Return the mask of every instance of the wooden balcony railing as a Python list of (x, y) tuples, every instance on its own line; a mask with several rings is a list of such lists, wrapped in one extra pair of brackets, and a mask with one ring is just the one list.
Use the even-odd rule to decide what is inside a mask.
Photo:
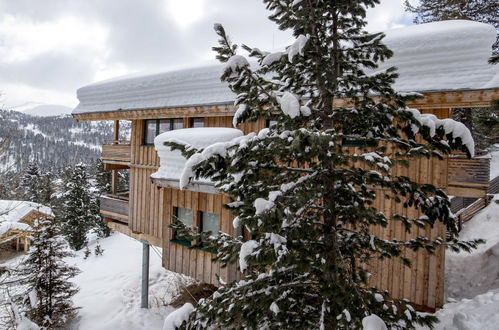
[(453, 155), (449, 157), (448, 174), (448, 194), (453, 196), (468, 197), (481, 198), (486, 196), (489, 185), (490, 167), (490, 158), (486, 156), (477, 157), (469, 159), (463, 155)]
[(106, 140), (102, 146), (102, 151), (101, 158), (105, 164), (107, 162), (126, 164), (130, 163), (131, 159), (131, 148), (130, 141), (122, 140)]
[(128, 191), (115, 194), (108, 194), (100, 197), (100, 212), (102, 216), (124, 223), (128, 223), (128, 206), (129, 204)]

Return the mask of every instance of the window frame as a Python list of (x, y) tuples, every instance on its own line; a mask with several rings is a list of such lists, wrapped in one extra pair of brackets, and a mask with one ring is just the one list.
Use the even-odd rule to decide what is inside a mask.
[[(196, 211), (192, 209), (184, 207), (176, 206), (175, 205), (173, 214), (175, 215), (175, 221), (179, 221), (184, 223), (185, 226), (185, 224), (179, 217), (179, 209), (191, 210), (192, 225), (190, 226), (191, 230), (195, 230), (193, 229), (196, 228)], [(178, 238), (176, 230), (172, 230), (172, 237), (171, 241), (182, 245), (191, 246), (193, 245), (192, 242), (187, 240)]]
[(190, 117), (189, 120), (189, 128), (197, 128), (194, 126), (194, 122), (197, 120), (202, 120), (203, 126), (200, 127), (205, 127), (205, 118), (203, 117)]
[[(145, 146), (154, 146), (154, 138), (152, 142), (148, 142), (147, 140), (148, 124), (150, 122), (155, 122), (156, 130), (155, 137), (159, 135), (160, 133), (160, 122), (163, 121), (168, 121), (169, 123), (169, 130), (167, 131), (175, 130), (174, 125), (175, 120), (178, 120), (182, 122), (182, 128), (184, 128), (184, 125), (183, 118), (160, 118), (156, 119), (146, 119), (144, 120), (143, 133), (143, 139), (142, 144)], [(179, 129), (181, 128), (176, 128)]]
[[(275, 125), (279, 122), (275, 119), (266, 119), (265, 124), (265, 128), (270, 128), (270, 127)], [(273, 123), (271, 126), (272, 121)]]
[(199, 227), (200, 233), (204, 232), (204, 215), (207, 214), (216, 215), (217, 217), (217, 223), (218, 227), (217, 232), (212, 232), (212, 236), (213, 235), (219, 234), (217, 233), (220, 232), (220, 227), (221, 225), (220, 220), (220, 216), (219, 214), (205, 211), (199, 211), (199, 220), (200, 222)]
[[(178, 216), (178, 209), (184, 209), (191, 210), (192, 214), (192, 225), (191, 227), (193, 231), (198, 233), (202, 232), (203, 218), (203, 213), (211, 214), (215, 214), (218, 218), (218, 229), (217, 233), (211, 233), (216, 235), (221, 229), (221, 214), (206, 211), (202, 210), (196, 210), (189, 208), (181, 206), (173, 206), (173, 213), (175, 217), (174, 220), (177, 221), (181, 221)], [(188, 247), (194, 249), (213, 254), (217, 254), (219, 251), (210, 250), (203, 246), (203, 242), (199, 241), (189, 241), (182, 239), (178, 238), (175, 229), (172, 229), (170, 242), (176, 244)]]

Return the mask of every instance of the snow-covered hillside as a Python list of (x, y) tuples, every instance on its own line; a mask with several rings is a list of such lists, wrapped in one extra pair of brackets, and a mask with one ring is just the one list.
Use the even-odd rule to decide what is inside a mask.
[[(72, 325), (72, 329), (106, 330), (126, 330), (161, 329), (165, 318), (174, 309), (168, 306), (174, 296), (178, 294), (182, 285), (190, 284), (190, 280), (183, 276), (169, 271), (161, 267), (160, 249), (154, 248), (150, 250), (150, 274), (149, 309), (140, 309), (141, 284), (142, 244), (138, 241), (116, 232), (108, 238), (98, 240), (94, 239), (89, 242), (89, 249), (93, 252), (98, 243), (104, 251), (103, 255), (97, 256), (93, 253), (85, 259), (83, 250), (77, 252), (75, 256), (65, 260), (70, 264), (76, 265), (82, 272), (72, 280), (81, 289), (73, 298), (74, 305), (80, 307), (78, 320)], [(21, 255), (15, 259), (8, 261), (4, 265), (14, 268), (24, 260), (25, 256)]]
[[(119, 233), (114, 233), (111, 237), (101, 240), (100, 245), (105, 250), (102, 256), (92, 255), (86, 259), (83, 258), (83, 250), (68, 262), (74, 262), (83, 272), (73, 280), (79, 286), (80, 292), (74, 296), (74, 304), (81, 307), (79, 313), (81, 318), (78, 324), (78, 329), (106, 330), (110, 329), (121, 330), (161, 329), (165, 316), (174, 309), (166, 306), (179, 291), (181, 283), (187, 283), (186, 278), (162, 268), (158, 249), (150, 249), (150, 288), (149, 299), (150, 309), (140, 309), (142, 244), (138, 241)], [(92, 241), (89, 245), (91, 251), (96, 246), (97, 241)]]
[(446, 286), (445, 290), (448, 303), (441, 310), (436, 313), (440, 320), (435, 329), (448, 330), (452, 329), (463, 330), (494, 330), (499, 328), (499, 220), (499, 205), (495, 202), (499, 200), (498, 194), (490, 204), (490, 205), (464, 225), (459, 238), (464, 240), (476, 238), (482, 238), (487, 241), (471, 254), (465, 252), (455, 253), (447, 250), (446, 259)]
[[(0, 154), (0, 171), (6, 169), (17, 171), (23, 168), (31, 161), (36, 161), (40, 167), (61, 167), (79, 162), (90, 163), (100, 157), (100, 151), (103, 141), (113, 137), (113, 123), (108, 121), (94, 122), (77, 122), (69, 115), (53, 117), (36, 117), (13, 111), (0, 110), (0, 141), (6, 137), (10, 142), (8, 152)], [(121, 130), (124, 134), (121, 138), (128, 139), (129, 122), (124, 121), (121, 126)]]

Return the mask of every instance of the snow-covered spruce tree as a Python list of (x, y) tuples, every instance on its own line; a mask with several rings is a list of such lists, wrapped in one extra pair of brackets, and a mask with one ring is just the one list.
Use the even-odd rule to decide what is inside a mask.
[(89, 230), (95, 227), (102, 220), (99, 214), (99, 210), (96, 196), (90, 184), (86, 166), (81, 163), (70, 166), (65, 170), (61, 198), (61, 204), (59, 209), (61, 229), (71, 248), (78, 250), (87, 245), (87, 234)]
[(17, 272), (26, 288), (27, 293), (24, 301), (24, 305), (21, 309), (29, 319), (44, 329), (64, 329), (70, 321), (76, 317), (78, 308), (74, 306), (71, 299), (79, 291), (70, 280), (80, 272), (77, 268), (69, 265), (63, 259), (72, 255), (63, 237), (59, 234), (58, 229), (52, 220), (39, 220), (28, 257)]
[(41, 175), (40, 170), (38, 166), (35, 162), (30, 162), (27, 167), (23, 172), (20, 182), (19, 189), (19, 197), (24, 200), (35, 202), (38, 202), (39, 198), (39, 194), (40, 182)]
[(93, 165), (93, 169), (94, 173), (93, 173), (95, 180), (95, 184), (98, 194), (101, 195), (107, 193), (109, 193), (111, 188), (111, 172), (109, 171), (105, 171), (104, 168), (104, 163), (99, 158)]
[(17, 190), (17, 198), (38, 203), (49, 206), (51, 206), (52, 198), (54, 191), (54, 175), (49, 171), (45, 171), (41, 170), (36, 162), (31, 162), (23, 172), (20, 179), (20, 183)]
[[(455, 249), (471, 250), (478, 242), (458, 242), (456, 224), (449, 210), (449, 201), (445, 193), (432, 185), (413, 182), (393, 169), (419, 157), (441, 158), (453, 148), (461, 148), (472, 155), (473, 143), (467, 128), (451, 119), (441, 120), (405, 107), (406, 95), (399, 95), (391, 86), (396, 76), (395, 68), (373, 74), (378, 62), (389, 58), (393, 53), (382, 44), (383, 33), (371, 34), (364, 32), (366, 9), (378, 3), (374, 0), (322, 1), (264, 0), (273, 14), (269, 17), (283, 29), (290, 29), (297, 40), (283, 52), (270, 53), (243, 46), (260, 65), (251, 66), (230, 41), (221, 25), (214, 26), (220, 39), (217, 58), (226, 64), (222, 78), (237, 95), (234, 124), (262, 118), (277, 120), (271, 127), (225, 143), (218, 143), (201, 150), (169, 140), (165, 145), (181, 150), (188, 159), (180, 181), (180, 186), (186, 186), (192, 177), (210, 177), (217, 188), (233, 197), (234, 201), (227, 205), (235, 215), (234, 226), (248, 230), (253, 239), (247, 241), (220, 233), (210, 246), (207, 234), (203, 238), (204, 246), (218, 250), (217, 260), (224, 264), (238, 261), (245, 279), (232, 283), (224, 283), (212, 297), (201, 301), (182, 328), (203, 329), (211, 325), (230, 328), (362, 329), (362, 322), (381, 318), (390, 329), (411, 329), (417, 324), (431, 325), (436, 320), (434, 316), (417, 314), (407, 301), (392, 299), (388, 293), (369, 286), (367, 264), (371, 259), (400, 258), (409, 265), (403, 253), (408, 250), (432, 252), (446, 244), (445, 238), (414, 237), (410, 240), (382, 239), (371, 233), (372, 225), (385, 227), (392, 221), (399, 222), (408, 233), (443, 222), (449, 236), (448, 244)], [(415, 218), (399, 214), (387, 215), (374, 208), (376, 198), (389, 199), (405, 208), (415, 208), (422, 216)], [(178, 234), (194, 236), (177, 223)], [(345, 147), (353, 143), (358, 147), (354, 154)]]

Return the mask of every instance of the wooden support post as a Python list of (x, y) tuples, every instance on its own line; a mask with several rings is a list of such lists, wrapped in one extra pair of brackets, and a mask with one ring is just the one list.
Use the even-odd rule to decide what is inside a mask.
[(142, 282), (141, 303), (141, 308), (148, 308), (148, 300), (149, 278), (149, 245), (147, 241), (143, 240), (142, 243), (143, 243), (143, 247), (142, 270)]
[(113, 138), (115, 141), (116, 144), (119, 139), (119, 129), (120, 125), (119, 124), (119, 120), (115, 120), (114, 123), (114, 134)]
[(29, 251), (29, 238), (26, 236), (24, 236), (24, 251), (27, 252)]
[(20, 243), (20, 238), (18, 235), (16, 238), (16, 251), (19, 251)]
[(118, 174), (117, 170), (111, 170), (111, 192), (112, 194), (116, 194), (117, 193), (118, 179)]

